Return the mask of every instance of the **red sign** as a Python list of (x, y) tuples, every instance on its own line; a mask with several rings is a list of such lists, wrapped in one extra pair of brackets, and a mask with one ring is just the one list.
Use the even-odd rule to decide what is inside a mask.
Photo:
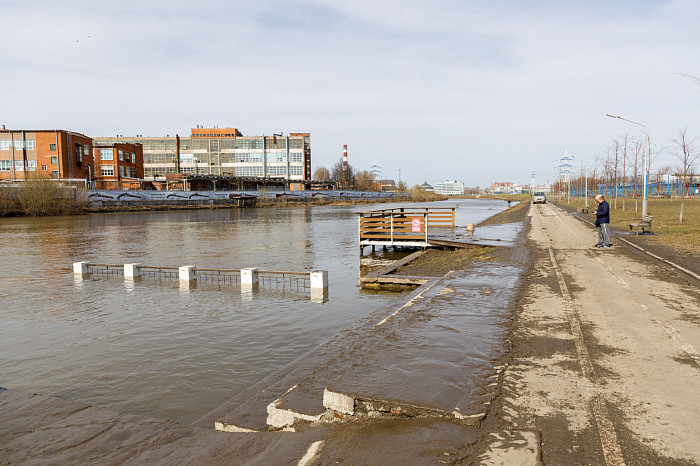
[(421, 232), (421, 219), (419, 218), (413, 218), (412, 221), (412, 232)]

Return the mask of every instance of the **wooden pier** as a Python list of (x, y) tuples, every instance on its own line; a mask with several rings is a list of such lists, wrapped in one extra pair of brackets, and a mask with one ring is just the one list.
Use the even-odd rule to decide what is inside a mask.
[(396, 208), (357, 212), (359, 219), (359, 242), (361, 249), (365, 246), (417, 247), (422, 248), (432, 247), (431, 239), (438, 237), (444, 243), (445, 236), (452, 236), (455, 225), (455, 211), (457, 207), (431, 207), (427, 208), (401, 207)]

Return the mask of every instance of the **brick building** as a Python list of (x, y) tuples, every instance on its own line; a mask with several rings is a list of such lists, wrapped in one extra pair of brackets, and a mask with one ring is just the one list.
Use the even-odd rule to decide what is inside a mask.
[(95, 175), (94, 182), (96, 189), (141, 189), (142, 183), (138, 180), (143, 177), (143, 146), (138, 143), (96, 143), (93, 150), (94, 170)]
[(93, 179), (92, 150), (93, 145), (92, 139), (82, 134), (64, 130), (7, 130), (3, 125), (0, 129), (0, 180), (23, 180), (31, 177), (30, 173), (35, 173), (38, 178), (84, 179), (89, 181)]

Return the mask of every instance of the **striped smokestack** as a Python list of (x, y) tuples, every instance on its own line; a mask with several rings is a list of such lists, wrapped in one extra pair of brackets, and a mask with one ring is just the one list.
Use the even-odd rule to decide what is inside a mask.
[(347, 145), (343, 145), (343, 166), (346, 167), (348, 166), (348, 160)]

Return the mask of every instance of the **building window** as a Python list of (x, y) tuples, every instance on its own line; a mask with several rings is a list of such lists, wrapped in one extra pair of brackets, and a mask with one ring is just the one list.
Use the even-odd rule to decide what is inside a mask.
[(46, 171), (47, 169), (47, 165), (42, 165), (41, 168), (42, 171)]
[(119, 166), (119, 175), (122, 177), (126, 176), (125, 175), (124, 166)]
[(24, 171), (25, 168), (23, 160), (15, 160), (14, 163), (14, 167), (15, 171)]
[(118, 157), (120, 161), (123, 161), (124, 159), (124, 152), (122, 150), (118, 150)]
[(35, 150), (36, 144), (36, 140), (34, 139), (29, 139), (25, 141), (25, 145), (27, 150)]
[(0, 139), (0, 150), (4, 150), (5, 151), (10, 149), (10, 140), (6, 139)]
[(37, 165), (37, 161), (35, 160), (28, 160), (26, 164), (27, 167), (27, 171), (36, 171)]
[(81, 144), (77, 143), (75, 143), (75, 150), (76, 162), (82, 162), (82, 151)]
[(127, 162), (131, 162), (131, 153), (129, 152), (125, 152), (125, 159)]
[(103, 160), (113, 160), (113, 150), (111, 149), (100, 149), (100, 159)]
[(11, 171), (12, 165), (12, 161), (8, 160), (0, 160), (0, 171)]
[(100, 172), (102, 177), (110, 176), (114, 176), (114, 169), (113, 165), (101, 165), (100, 168)]
[(52, 156), (50, 159), (50, 163), (53, 164), (57, 164), (57, 156)]
[(89, 146), (85, 145), (84, 148), (84, 155), (89, 155), (90, 151)]
[(20, 140), (14, 140), (14, 146), (16, 150), (20, 150), (24, 148), (24, 140)]
[(51, 177), (54, 178), (58, 178), (58, 171), (52, 171), (51, 173)]
[(57, 149), (57, 147), (55, 143), (51, 143), (50, 146), (50, 151), (56, 151)]

